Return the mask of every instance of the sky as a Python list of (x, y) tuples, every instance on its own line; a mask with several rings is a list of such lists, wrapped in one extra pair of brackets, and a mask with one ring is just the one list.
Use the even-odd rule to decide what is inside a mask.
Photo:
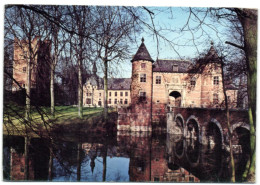
[[(186, 7), (171, 7), (171, 14), (168, 7), (146, 7), (150, 10), (155, 13), (154, 18), (154, 24), (157, 30), (164, 29), (166, 30), (161, 31), (161, 35), (166, 38), (159, 38), (159, 42), (157, 43), (156, 37), (151, 35), (151, 30), (150, 32), (145, 28), (140, 34), (136, 44), (134, 44), (132, 52), (130, 56), (133, 56), (136, 52), (141, 43), (141, 38), (143, 37), (145, 41), (144, 42), (153, 60), (160, 59), (192, 59), (198, 56), (202, 52), (209, 49), (211, 46), (211, 41), (216, 44), (223, 44), (227, 40), (226, 35), (221, 33), (227, 31), (225, 25), (221, 25), (211, 21), (209, 18), (205, 18), (205, 22), (211, 24), (208, 26), (202, 26), (205, 31), (204, 35), (201, 38), (200, 36), (202, 32), (200, 28), (197, 32), (184, 31), (180, 31), (184, 26), (186, 24), (189, 17), (189, 9)], [(117, 69), (122, 73), (118, 73), (117, 77), (131, 77), (131, 58), (122, 63), (121, 69)], [(196, 27), (199, 24), (198, 21), (192, 21), (195, 17), (191, 17), (189, 24), (190, 28)], [(147, 23), (151, 24), (151, 19), (147, 16)], [(170, 45), (165, 39), (172, 41), (174, 45)], [(215, 31), (216, 28), (219, 31)], [(156, 48), (158, 43), (158, 49)]]
[[(155, 36), (151, 36), (151, 31), (149, 32), (147, 28), (144, 27), (144, 30), (137, 35), (137, 42), (133, 44), (132, 50), (129, 54), (129, 58), (113, 68), (117, 72), (109, 77), (120, 77), (127, 78), (131, 78), (131, 58), (136, 52), (141, 43), (141, 38), (143, 37), (145, 41), (145, 44), (151, 56), (154, 60), (158, 59), (190, 59), (194, 58), (200, 54), (201, 52), (210, 48), (210, 42), (213, 41), (216, 45), (220, 43), (224, 43), (226, 40), (224, 35), (217, 36), (215, 31), (207, 26), (204, 26), (203, 29), (205, 29), (206, 33), (211, 35), (208, 37), (204, 36), (197, 39), (198, 36), (201, 35), (201, 30), (194, 32), (187, 31), (180, 32), (180, 31), (186, 23), (188, 19), (189, 15), (189, 10), (186, 6), (198, 6), (200, 3), (194, 5), (190, 4), (178, 4), (177, 2), (174, 8), (170, 2), (164, 4), (164, 0), (156, 3), (155, 4), (153, 0), (149, 1), (145, 1), (145, 4), (139, 4), (139, 2), (135, 2), (132, 4), (124, 4), (125, 0), (119, 3), (118, 1), (109, 1), (109, 5), (119, 5), (123, 2), (122, 6), (123, 5), (141, 5), (146, 5), (146, 7), (154, 13), (153, 19), (155, 27), (159, 30), (161, 28), (168, 30), (161, 31), (161, 35), (174, 43), (172, 48), (163, 38), (159, 38), (159, 42), (157, 43)], [(225, 25), (218, 25), (215, 23), (212, 24), (208, 18), (204, 21), (211, 23), (212, 28), (214, 26), (219, 30), (224, 31), (226, 30)], [(99, 67), (98, 72), (99, 76), (103, 78), (103, 71), (101, 66), (97, 66)], [(198, 22), (190, 21), (189, 25), (191, 28), (198, 25)], [(151, 20), (147, 13), (146, 18), (147, 23), (151, 25)], [(93, 5), (91, 1), (85, 1), (81, 4), (88, 4)], [(101, 2), (98, 0), (94, 4), (105, 4), (108, 2)], [(66, 0), (62, 3), (55, 1), (58, 4), (71, 4), (71, 2), (66, 3)], [(191, 41), (193, 35), (196, 38)], [(42, 4), (48, 4), (48, 0), (47, 1)], [(171, 13), (169, 10), (169, 6), (171, 6)], [(221, 6), (221, 4), (217, 4), (217, 6)], [(75, 3), (72, 4), (76, 4), (79, 2)]]

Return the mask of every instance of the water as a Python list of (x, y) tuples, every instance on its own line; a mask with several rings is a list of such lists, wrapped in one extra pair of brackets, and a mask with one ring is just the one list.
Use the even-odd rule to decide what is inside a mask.
[[(114, 133), (108, 137), (101, 133), (85, 134), (66, 132), (61, 134), (55, 133), (50, 137), (40, 138), (37, 136), (31, 136), (29, 147), (29, 180), (38, 181), (79, 181), (98, 182), (102, 181), (129, 182), (145, 181), (146, 182), (164, 181), (173, 182), (229, 182), (231, 171), (229, 167), (229, 154), (224, 152), (218, 145), (213, 148), (201, 145), (195, 140), (188, 140), (179, 135), (171, 135), (164, 133)], [(3, 162), (4, 179), (14, 181), (23, 180), (25, 177), (24, 136), (10, 136), (4, 135)], [(245, 166), (248, 155), (245, 151), (244, 153), (235, 155), (236, 169), (237, 180), (241, 179), (242, 172)]]

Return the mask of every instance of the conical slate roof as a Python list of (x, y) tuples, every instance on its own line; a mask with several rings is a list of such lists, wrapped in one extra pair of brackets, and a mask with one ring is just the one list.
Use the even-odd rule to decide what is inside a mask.
[(137, 52), (131, 61), (132, 62), (140, 60), (144, 60), (154, 62), (154, 61), (151, 57), (144, 43), (144, 39), (142, 37), (142, 42)]

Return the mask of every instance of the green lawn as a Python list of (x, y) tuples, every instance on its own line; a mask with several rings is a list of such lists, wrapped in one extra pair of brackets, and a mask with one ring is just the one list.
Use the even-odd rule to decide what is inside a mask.
[[(95, 107), (84, 107), (83, 110), (83, 119), (79, 119), (78, 114), (78, 107), (72, 106), (56, 106), (55, 109), (55, 118), (53, 119), (50, 114), (50, 107), (38, 107), (32, 106), (31, 111), (31, 122), (27, 123), (25, 119), (24, 120), (25, 111), (25, 107), (23, 106), (18, 106), (14, 104), (9, 104), (4, 106), (4, 131), (7, 130), (22, 130), (25, 128), (24, 123), (28, 124), (30, 124), (30, 127), (44, 127), (49, 128), (54, 125), (61, 124), (65, 124), (73, 122), (84, 122), (88, 123), (88, 121), (87, 120), (98, 116), (102, 116), (103, 111), (102, 107), (93, 108)], [(114, 111), (111, 108), (110, 112)]]

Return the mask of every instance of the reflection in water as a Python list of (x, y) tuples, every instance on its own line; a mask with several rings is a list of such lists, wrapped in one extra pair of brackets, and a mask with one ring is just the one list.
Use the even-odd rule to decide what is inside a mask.
[[(220, 147), (211, 148), (206, 146), (201, 146), (197, 140), (185, 139), (179, 135), (160, 134), (150, 133), (118, 133), (117, 136), (105, 137), (95, 137), (95, 135), (79, 135), (78, 133), (59, 136), (52, 140), (41, 138), (28, 138), (27, 141), (24, 137), (12, 136), (4, 136), (4, 169), (4, 180), (11, 180), (75, 181), (131, 181), (135, 182), (139, 181), (152, 182), (158, 181), (179, 182), (226, 182), (230, 177), (230, 173), (228, 155), (223, 152)], [(245, 166), (247, 154), (236, 154), (236, 165), (237, 169), (242, 170)], [(28, 172), (26, 178), (26, 158), (27, 156)], [(29, 153), (26, 155), (26, 149)]]

